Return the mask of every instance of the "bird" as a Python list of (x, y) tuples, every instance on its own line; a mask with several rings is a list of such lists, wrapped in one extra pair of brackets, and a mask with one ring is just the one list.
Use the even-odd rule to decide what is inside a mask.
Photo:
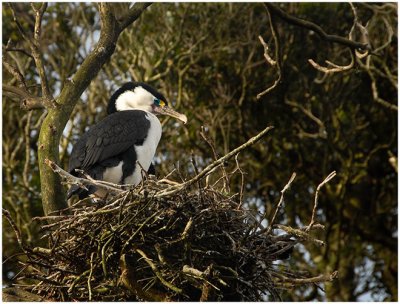
[[(68, 172), (74, 176), (81, 177), (83, 171), (93, 179), (105, 181), (116, 184), (130, 184), (136, 186), (142, 181), (142, 169), (154, 174), (152, 161), (162, 134), (162, 127), (157, 115), (167, 115), (175, 118), (187, 124), (187, 116), (177, 112), (170, 108), (165, 97), (150, 85), (142, 82), (128, 82), (123, 85), (110, 96), (107, 108), (107, 116), (84, 133), (74, 145), (69, 159)], [(86, 190), (76, 185), (72, 185), (67, 195), (68, 199), (75, 195), (82, 199), (92, 195), (102, 198), (107, 194), (93, 186), (88, 186)]]

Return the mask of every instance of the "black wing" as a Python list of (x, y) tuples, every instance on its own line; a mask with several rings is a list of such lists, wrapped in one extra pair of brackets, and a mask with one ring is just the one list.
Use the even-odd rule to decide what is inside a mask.
[(95, 164), (104, 160), (118, 155), (126, 150), (133, 145), (142, 143), (146, 137), (150, 126), (150, 122), (146, 117), (146, 112), (138, 110), (130, 110), (113, 113), (92, 127), (89, 131), (85, 133), (75, 145), (72, 151), (69, 163), (69, 172), (74, 173), (73, 170), (78, 168), (84, 170), (89, 168)]

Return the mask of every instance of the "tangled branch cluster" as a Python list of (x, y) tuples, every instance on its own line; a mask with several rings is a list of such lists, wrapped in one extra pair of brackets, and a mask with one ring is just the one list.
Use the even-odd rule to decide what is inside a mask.
[[(271, 263), (295, 244), (289, 235), (277, 238), (270, 235), (259, 234), (257, 222), (252, 222), (247, 211), (238, 208), (238, 202), (211, 189), (202, 189), (201, 192), (191, 193), (184, 190), (166, 199), (157, 199), (150, 196), (144, 199), (135, 199), (128, 191), (103, 207), (95, 206), (87, 206), (73, 208), (73, 214), (51, 218), (57, 222), (44, 226), (49, 231), (50, 251), (35, 249), (30, 261), (38, 271), (32, 276), (40, 279), (47, 278), (34, 288), (40, 293), (50, 298), (67, 301), (76, 300), (133, 300), (137, 297), (143, 300), (232, 300), (237, 299), (260, 300), (263, 290), (277, 296), (276, 288), (272, 277), (275, 271)], [(154, 185), (147, 185), (152, 190)]]
[[(232, 157), (262, 137), (270, 129), (268, 128), (244, 144), (211, 164), (191, 180), (181, 184), (147, 179), (140, 188), (124, 190), (119, 186), (105, 185), (92, 180), (85, 182), (116, 191), (105, 201), (94, 204), (88, 199), (80, 201), (68, 208), (68, 212), (60, 215), (42, 217), (34, 219), (42, 222), (49, 248), (29, 248), (20, 242), (28, 258), (19, 279), (34, 279), (29, 285), (19, 285), (47, 300), (58, 301), (131, 301), (136, 300), (159, 301), (242, 301), (279, 300), (279, 289), (334, 280), (336, 273), (314, 277), (304, 277), (304, 273), (289, 269), (277, 261), (289, 258), (293, 247), (300, 242), (311, 241), (321, 246), (323, 242), (310, 237), (310, 231), (323, 226), (313, 221), (317, 204), (317, 194), (310, 225), (297, 229), (276, 223), (276, 215), (283, 201), (283, 195), (295, 178), (295, 173), (282, 191), (282, 196), (267, 227), (262, 224), (265, 217), (257, 217), (243, 206), (242, 193), (229, 195), (211, 185), (201, 186), (200, 180), (207, 177), (219, 167), (228, 156)], [(50, 161), (50, 166), (67, 180), (75, 179), (75, 183), (82, 183), (83, 179), (74, 178)], [(331, 179), (336, 173), (332, 173), (318, 188)], [(277, 235), (275, 227), (285, 232)]]
[(154, 198), (153, 194), (160, 191), (164, 184), (148, 181), (145, 187), (146, 194), (141, 199), (132, 191), (123, 192), (104, 205), (74, 206), (69, 215), (40, 218), (36, 220), (50, 220), (55, 222), (42, 226), (48, 234), (49, 248), (35, 248), (29, 251), (27, 264), (33, 267), (23, 276), (40, 281), (28, 289), (50, 300), (74, 301), (101, 300), (125, 301), (138, 299), (162, 301), (169, 300), (238, 300), (257, 301), (265, 299), (265, 294), (273, 299), (279, 299), (279, 287), (331, 280), (331, 275), (305, 279), (295, 272), (290, 273), (280, 265), (276, 264), (277, 260), (288, 258), (292, 247), (299, 242), (307, 239), (308, 233), (280, 225), (287, 233), (277, 236), (255, 219), (249, 211), (239, 207), (237, 196), (229, 197), (211, 188), (198, 189), (194, 192), (184, 189), (166, 198)]

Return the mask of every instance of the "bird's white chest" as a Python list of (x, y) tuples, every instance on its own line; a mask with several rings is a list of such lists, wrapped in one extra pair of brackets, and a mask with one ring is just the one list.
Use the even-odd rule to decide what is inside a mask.
[(135, 146), (136, 155), (138, 164), (137, 163), (134, 171), (132, 175), (125, 178), (124, 183), (127, 184), (132, 184), (136, 185), (140, 183), (142, 179), (142, 167), (146, 172), (149, 168), (152, 160), (154, 156), (159, 142), (161, 137), (162, 133), (161, 123), (155, 115), (151, 113), (146, 113), (146, 117), (150, 122), (150, 127), (146, 138), (143, 143), (143, 145)]
[(124, 184), (130, 184), (137, 185), (141, 182), (143, 173), (142, 172), (142, 168), (147, 172), (149, 168), (162, 134), (161, 123), (155, 115), (151, 113), (146, 113), (146, 119), (150, 120), (150, 125), (147, 136), (144, 141), (142, 145), (135, 146), (136, 156), (136, 160), (134, 172), (121, 181), (123, 174), (122, 169), (123, 165), (122, 161), (116, 166), (106, 169), (103, 174), (103, 180), (113, 183), (118, 184), (122, 182)]

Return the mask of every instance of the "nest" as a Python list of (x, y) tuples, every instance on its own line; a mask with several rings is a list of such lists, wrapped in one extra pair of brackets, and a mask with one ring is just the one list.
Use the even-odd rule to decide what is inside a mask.
[[(294, 178), (295, 174), (282, 191), (281, 199), (266, 228), (261, 224), (265, 216), (258, 217), (242, 206), (243, 192), (230, 195), (210, 185), (202, 185), (198, 183), (224, 162), (222, 157), (188, 182), (171, 184), (163, 181), (146, 180), (139, 188), (126, 190), (106, 184), (72, 177), (53, 163), (48, 164), (65, 179), (70, 179), (76, 184), (93, 184), (107, 188), (112, 195), (106, 200), (98, 203), (81, 201), (70, 207), (65, 215), (49, 216), (35, 219), (43, 222), (42, 226), (49, 248), (24, 248), (28, 258), (19, 279), (24, 279), (23, 289), (39, 295), (45, 300), (58, 301), (252, 301), (279, 300), (281, 288), (326, 281), (335, 278), (337, 273), (305, 278), (303, 273), (292, 271), (277, 261), (289, 258), (293, 248), (297, 243), (310, 240), (320, 245), (321, 241), (312, 239), (309, 235), (310, 228), (322, 226), (312, 222), (307, 229), (295, 229), (274, 223), (278, 211), (282, 203), (284, 193)], [(284, 233), (277, 235), (273, 228), (280, 228)], [(242, 172), (238, 166), (233, 172)]]
[(104, 205), (100, 204), (72, 207), (70, 215), (50, 217), (56, 222), (42, 226), (48, 232), (49, 248), (34, 248), (30, 254), (30, 260), (36, 270), (25, 275), (41, 281), (31, 289), (48, 300), (77, 301), (125, 301), (142, 300), (165, 301), (233, 300), (260, 301), (266, 293), (275, 299), (279, 298), (274, 276), (277, 271), (272, 262), (286, 257), (296, 242), (289, 235), (277, 237), (260, 230), (259, 223), (250, 212), (241, 208), (235, 196), (229, 197), (209, 188), (194, 191), (182, 190), (168, 197), (156, 198), (150, 194), (160, 191), (160, 183), (148, 183), (144, 189), (146, 193), (142, 198), (132, 191), (123, 192)]

